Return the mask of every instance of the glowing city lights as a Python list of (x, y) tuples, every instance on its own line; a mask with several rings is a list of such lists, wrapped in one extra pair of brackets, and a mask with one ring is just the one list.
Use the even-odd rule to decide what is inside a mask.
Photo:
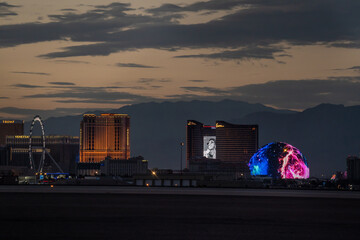
[(281, 142), (274, 142), (264, 146), (254, 154), (250, 160), (248, 165), (250, 169), (251, 175), (255, 176), (258, 175), (265, 175), (276, 178), (287, 179), (304, 179), (309, 178), (309, 170), (306, 159), (300, 151), (296, 148), (289, 144)]

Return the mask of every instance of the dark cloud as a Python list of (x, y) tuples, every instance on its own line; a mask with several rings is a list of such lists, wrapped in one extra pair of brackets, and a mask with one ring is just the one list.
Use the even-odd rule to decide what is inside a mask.
[(202, 83), (203, 82), (208, 82), (208, 80), (187, 80), (190, 82)]
[(79, 13), (67, 12), (56, 15), (49, 15), (51, 22), (43, 23), (28, 23), (12, 25), (6, 25), (0, 26), (0, 34), (2, 37), (0, 40), (0, 46), (4, 47), (15, 46), (21, 44), (47, 41), (68, 39), (80, 42), (84, 41), (103, 42), (111, 41), (114, 35), (125, 29), (135, 27), (140, 24), (160, 24), (166, 22), (171, 22), (172, 17), (168, 16), (164, 17), (154, 17), (136, 14), (126, 14), (125, 11), (130, 10), (129, 4), (111, 4), (107, 6), (96, 6), (91, 10), (84, 13)]
[[(360, 16), (358, 12), (360, 5), (359, 0), (349, 0), (345, 3), (337, 0), (307, 0), (299, 1), (277, 0), (273, 1), (263, 0), (231, 0), (217, 1), (213, 0), (206, 2), (198, 2), (193, 4), (180, 6), (172, 5), (161, 5), (162, 11), (168, 14), (154, 14), (161, 9), (152, 9), (153, 15), (147, 15), (128, 13), (131, 9), (129, 4), (112, 4), (104, 6), (96, 6), (91, 10), (85, 13), (67, 13), (49, 16), (52, 21), (47, 23), (31, 23), (0, 26), (0, 46), (5, 47), (21, 44), (55, 40), (68, 39), (78, 42), (95, 42), (95, 43), (68, 47), (59, 52), (50, 53), (40, 56), (46, 58), (53, 58), (77, 56), (105, 56), (115, 52), (139, 49), (152, 48), (165, 50), (214, 48), (219, 49), (224, 48), (217, 55), (208, 57), (220, 57), (220, 59), (239, 59), (234, 56), (246, 56), (246, 52), (237, 52), (233, 49), (251, 49), (251, 45), (259, 47), (256, 58), (274, 59), (273, 52), (281, 53), (279, 45), (305, 45), (320, 44), (332, 47), (360, 47), (359, 41), (360, 35)], [(182, 17), (181, 12), (188, 11), (219, 10), (234, 10), (221, 18), (198, 24), (181, 24), (175, 20)]]
[(253, 103), (260, 103), (273, 106), (280, 108), (295, 109), (303, 109), (314, 106), (321, 103), (327, 103), (351, 105), (356, 105), (360, 104), (360, 77), (329, 77), (328, 79), (290, 80), (273, 81), (261, 84), (252, 84), (243, 86), (221, 89), (223, 88), (197, 87), (181, 87), (194, 93), (192, 94), (166, 96), (177, 99), (183, 96), (189, 99), (216, 100), (227, 98), (229, 99), (245, 101)]
[(348, 70), (360, 71), (360, 66), (354, 66), (347, 69), (350, 69)]
[(15, 84), (10, 86), (13, 86), (11, 87), (24, 88), (44, 88), (44, 86), (33, 85), (27, 84)]
[(0, 99), (9, 99), (9, 97), (0, 97)]
[(353, 40), (353, 41), (338, 42), (329, 44), (329, 46), (333, 47), (342, 48), (360, 48), (360, 41)]
[(24, 96), (23, 98), (41, 98), (54, 99), (58, 102), (69, 102), (77, 103), (75, 102), (94, 103), (108, 103), (112, 104), (123, 103), (133, 103), (153, 101), (157, 99), (148, 96), (132, 94), (127, 92), (118, 92), (114, 91), (114, 88), (122, 88), (120, 87), (74, 87), (70, 87), (60, 91), (40, 94), (36, 94)]
[(159, 68), (155, 66), (141, 65), (143, 64), (129, 63), (117, 63), (116, 66), (119, 67), (135, 68)]
[(12, 8), (21, 7), (16, 5), (11, 5), (5, 2), (0, 2), (0, 18), (3, 17), (10, 16), (12, 16), (19, 15), (11, 10)]
[(78, 10), (71, 8), (64, 8), (66, 9), (61, 9), (61, 11), (68, 11), (66, 12), (71, 11), (73, 11), (71, 12), (76, 11)]
[(190, 82), (202, 83), (203, 82), (207, 82), (210, 80), (206, 80), (197, 79), (193, 80), (187, 80)]
[[(118, 104), (132, 104), (152, 101), (159, 102), (166, 100), (168, 101), (191, 100), (207, 100), (216, 101), (226, 99), (239, 100), (254, 103), (260, 103), (280, 108), (293, 109), (305, 109), (323, 103), (328, 103), (350, 105), (356, 105), (360, 104), (360, 77), (330, 77), (326, 79), (312, 79), (290, 80), (273, 81), (260, 84), (251, 84), (243, 86), (224, 88), (217, 88), (205, 86), (201, 87), (186, 86), (182, 87), (184, 94), (168, 95), (162, 98), (156, 98), (139, 94), (134, 94), (126, 92), (116, 91), (117, 89), (128, 88), (115, 86), (103, 87), (56, 86), (53, 86), (52, 92), (48, 92), (43, 94), (36, 94), (24, 96), (25, 99), (29, 98), (50, 99), (55, 102), (66, 103), (95, 103)], [(142, 80), (147, 84), (149, 89), (155, 89), (163, 86), (152, 84), (159, 79), (152, 79)], [(33, 88), (33, 85), (26, 86), (21, 87)]]
[(159, 7), (147, 10), (147, 12), (154, 14), (165, 14), (177, 12), (190, 12), (209, 11), (209, 9), (211, 13), (213, 11), (226, 10), (230, 10), (240, 5), (251, 4), (249, 3), (256, 4), (257, 1), (253, 1), (233, 0), (220, 0), (222, 1), (214, 0), (209, 0), (211, 1), (206, 1), (196, 2), (188, 5), (182, 6), (177, 5), (173, 4), (164, 4)]
[(55, 85), (68, 86), (72, 86), (77, 85), (75, 83), (67, 82), (47, 82), (50, 84)]
[(105, 91), (117, 89), (130, 89), (141, 90), (145, 90), (145, 88), (140, 86), (116, 86), (96, 87), (76, 86), (76, 84), (75, 83), (67, 82), (49, 82), (50, 85), (44, 85), (42, 86), (38, 85), (22, 84), (18, 84), (10, 85), (11, 87), (24, 88), (43, 88), (57, 90), (61, 89), (62, 90), (69, 91), (84, 92), (88, 92)]
[[(32, 119), (35, 115), (39, 115), (44, 119), (48, 118), (49, 117), (54, 117), (70, 115), (75, 115), (84, 113), (89, 111), (93, 111), (95, 109), (89, 108), (60, 108), (44, 110), (45, 109), (28, 109), (12, 107), (7, 107), (3, 108), (0, 108), (0, 113), (12, 114), (13, 115), (22, 116), (26, 120)], [(107, 109), (98, 109), (97, 107), (97, 110), (109, 110)]]
[(217, 52), (219, 53), (206, 54), (188, 55), (174, 56), (177, 58), (207, 58), (211, 59), (232, 60), (237, 60), (242, 61), (240, 60), (261, 59), (275, 59), (274, 56), (275, 53), (283, 52), (284, 50), (282, 48), (270, 47), (255, 47), (251, 46), (246, 48), (238, 50), (229, 51)]
[(332, 70), (341, 71), (351, 70), (356, 71), (360, 71), (360, 66), (352, 66), (354, 67), (344, 68), (340, 68), (334, 69)]
[(38, 75), (42, 75), (47, 76), (51, 75), (50, 73), (36, 72), (26, 72), (14, 71), (10, 73), (21, 74), (25, 74)]
[(168, 83), (172, 81), (171, 79), (165, 78), (158, 79), (154, 78), (141, 78), (137, 81), (140, 83), (148, 85), (151, 83), (157, 82), (160, 83)]
[(213, 94), (220, 95), (218, 94), (222, 95), (228, 93), (226, 92), (228, 91), (224, 90), (218, 88), (206, 87), (183, 87), (181, 88), (187, 90), (185, 91), (200, 92)]
[(89, 62), (85, 61), (70, 60), (54, 60), (54, 62), (61, 63), (72, 63), (70, 64), (76, 63), (89, 64)]

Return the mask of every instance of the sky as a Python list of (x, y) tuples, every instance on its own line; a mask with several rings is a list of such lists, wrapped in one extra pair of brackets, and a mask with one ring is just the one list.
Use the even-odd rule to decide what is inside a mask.
[(302, 110), (323, 103), (343, 104), (347, 106), (360, 104), (360, 2), (356, 0), (214, 0), (204, 1), (182, 0), (134, 0), (130, 1), (86, 0), (10, 0), (0, 2), (0, 118), (28, 119), (39, 113), (43, 117), (79, 114), (88, 111), (98, 109), (102, 110), (119, 108), (125, 105), (147, 102), (205, 100), (215, 101), (225, 99), (230, 99), (262, 104), (281, 109)]

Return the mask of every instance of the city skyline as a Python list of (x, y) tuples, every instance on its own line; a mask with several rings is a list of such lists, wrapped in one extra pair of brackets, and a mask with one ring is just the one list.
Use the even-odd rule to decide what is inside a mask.
[(360, 56), (359, 32), (360, 20), (356, 11), (359, 7), (358, 1), (304, 1), (300, 2), (228, 0), (224, 1), (190, 1), (164, 0), (150, 1), (136, 0), (129, 3), (122, 1), (68, 0), (59, 2), (14, 0), (0, 2), (1, 65), (0, 70), (0, 118), (10, 118), (25, 119), (42, 111), (49, 111), (54, 116), (78, 114), (97, 109), (117, 109), (124, 105), (151, 101), (208, 100), (231, 99), (263, 104), (277, 108), (300, 110), (325, 102), (348, 105), (359, 105), (360, 75), (358, 60)]

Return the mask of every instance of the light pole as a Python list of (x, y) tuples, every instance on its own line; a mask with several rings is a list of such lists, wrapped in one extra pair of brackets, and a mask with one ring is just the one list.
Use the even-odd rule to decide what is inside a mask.
[(180, 144), (180, 151), (181, 149), (180, 158), (180, 174), (182, 174), (182, 156), (184, 143), (182, 141)]

